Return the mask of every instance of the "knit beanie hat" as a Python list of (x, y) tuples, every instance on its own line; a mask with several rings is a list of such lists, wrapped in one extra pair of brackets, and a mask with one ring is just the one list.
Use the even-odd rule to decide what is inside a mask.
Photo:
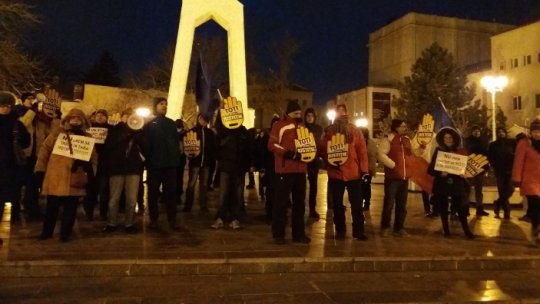
[(16, 100), (15, 96), (11, 93), (7, 91), (0, 91), (0, 105), (5, 105), (14, 106)]
[(108, 118), (108, 112), (104, 109), (99, 109), (94, 113), (97, 114), (101, 114)]
[(21, 101), (24, 102), (28, 97), (32, 96), (36, 97), (34, 96), (36, 95), (30, 92), (26, 92), (22, 94), (21, 97)]
[(540, 130), (540, 119), (537, 118), (531, 122), (530, 127), (530, 131), (539, 130)]
[(289, 101), (287, 105), (286, 114), (288, 114), (297, 111), (301, 111), (301, 108), (297, 101)]

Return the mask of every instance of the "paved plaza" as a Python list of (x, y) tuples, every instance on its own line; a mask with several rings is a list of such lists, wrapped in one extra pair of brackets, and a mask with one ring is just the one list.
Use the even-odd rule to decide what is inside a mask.
[[(143, 282), (145, 277), (173, 277), (193, 287), (197, 277), (216, 277), (225, 280), (261, 280), (266, 276), (270, 282), (290, 279), (291, 287), (307, 284), (310, 290), (307, 295), (293, 296), (304, 288), (288, 293), (279, 287), (267, 303), (297, 302), (330, 303), (354, 303), (350, 293), (369, 290), (347, 291), (349, 295), (341, 300), (332, 297), (320, 302), (308, 294), (323, 292), (318, 283), (308, 284), (307, 277), (311, 280), (337, 280), (345, 284), (357, 276), (353, 283), (365, 282), (368, 289), (395, 285), (397, 291), (404, 292), (414, 280), (447, 274), (453, 276), (472, 274), (484, 282), (487, 274), (500, 275), (514, 271), (517, 278), (524, 272), (540, 268), (540, 249), (531, 245), (529, 238), (530, 225), (517, 219), (524, 213), (515, 207), (510, 220), (494, 219), (493, 215), (481, 218), (469, 217), (470, 225), (477, 237), (474, 241), (465, 238), (457, 221), (451, 222), (452, 238), (443, 238), (440, 220), (425, 217), (419, 192), (410, 192), (406, 225), (409, 237), (380, 237), (379, 227), (383, 193), (382, 185), (374, 184), (371, 212), (366, 212), (366, 231), (369, 241), (354, 240), (350, 234), (350, 214), (348, 218), (349, 229), (345, 240), (334, 240), (331, 210), (327, 210), (325, 189), (320, 189), (318, 199), (319, 222), (306, 218), (306, 229), (312, 240), (310, 245), (291, 243), (289, 228), (287, 245), (273, 244), (270, 227), (264, 220), (264, 203), (259, 200), (256, 190), (246, 190), (247, 213), (241, 220), (243, 229), (235, 231), (229, 229), (215, 230), (209, 228), (214, 219), (216, 209), (212, 204), (209, 213), (199, 212), (197, 207), (190, 213), (179, 213), (182, 230), (169, 230), (163, 214), (160, 219), (163, 229), (157, 232), (147, 230), (147, 215), (138, 218), (139, 233), (133, 235), (127, 234), (121, 229), (109, 234), (101, 232), (106, 223), (98, 220), (88, 221), (81, 210), (71, 242), (61, 243), (57, 234), (53, 239), (42, 241), (37, 239), (42, 225), (37, 222), (25, 222), (11, 223), (9, 211), (5, 213), (0, 228), (0, 236), (4, 242), (0, 250), (0, 275), (7, 284), (0, 289), (13, 297), (19, 285), (22, 291), (34, 284), (43, 284), (44, 290), (52, 289), (55, 281), (84, 285), (90, 280), (98, 288), (103, 288), (98, 282), (114, 282), (121, 285)], [(452, 301), (452, 297), (447, 297), (434, 290), (433, 296), (416, 298), (420, 301)], [(521, 296), (517, 290), (503, 299), (533, 299), (534, 288)], [(414, 302), (415, 297), (405, 298), (382, 297), (389, 302)], [(384, 294), (382, 289), (359, 302), (376, 302), (376, 294)], [(426, 291), (445, 284), (426, 282)], [(226, 296), (230, 294), (213, 290), (208, 296)], [(320, 174), (319, 185), (326, 185), (326, 174)], [(204, 301), (195, 296), (185, 303), (199, 303)], [(215, 202), (218, 190), (210, 192), (210, 202)], [(243, 296), (242, 302), (258, 303)], [(269, 290), (253, 290), (254, 293), (269, 293)], [(236, 303), (234, 296), (225, 302)], [(389, 281), (385, 279), (385, 275), (394, 277)], [(413, 278), (402, 282), (398, 278)]]

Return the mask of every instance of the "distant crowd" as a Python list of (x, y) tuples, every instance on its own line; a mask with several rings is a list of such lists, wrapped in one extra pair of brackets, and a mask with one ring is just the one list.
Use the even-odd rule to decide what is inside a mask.
[[(371, 182), (376, 173), (377, 163), (384, 165), (384, 193), (380, 230), (382, 237), (406, 237), (407, 199), (410, 179), (423, 188), (422, 195), (426, 217), (440, 217), (444, 237), (451, 237), (449, 218), (454, 217), (460, 221), (465, 237), (472, 239), (476, 238), (468, 223), (470, 193), (474, 191), (476, 216), (489, 216), (483, 205), (484, 178), (490, 166), (495, 174), (499, 197), (494, 202), (494, 216), (503, 220), (511, 218), (510, 199), (517, 185), (529, 205), (523, 220), (531, 221), (531, 236), (534, 243), (539, 241), (540, 203), (540, 118), (531, 122), (528, 134), (522, 133), (514, 139), (509, 138), (506, 129), (501, 127), (496, 130), (496, 140), (489, 143), (480, 126), (472, 126), (471, 135), (463, 139), (461, 133), (449, 126), (435, 130), (433, 143), (412, 139), (406, 121), (398, 119), (391, 120), (390, 134), (376, 141), (370, 138), (368, 129), (351, 124), (346, 105), (336, 105), (336, 118), (326, 129), (317, 124), (316, 112), (310, 107), (304, 111), (297, 102), (289, 101), (283, 116), (275, 116), (266, 130), (247, 129), (242, 125), (232, 127), (225, 122), (222, 113), (198, 113), (196, 127), (187, 129), (182, 119), (172, 120), (166, 116), (168, 103), (165, 98), (153, 98), (152, 116), (145, 119), (138, 117), (130, 107), (122, 111), (118, 120), (112, 122), (106, 109), (100, 109), (88, 116), (77, 107), (64, 114), (59, 111), (44, 111), (34, 93), (24, 93), (18, 98), (10, 92), (0, 92), (0, 216), (6, 203), (11, 202), (11, 217), (14, 222), (24, 218), (44, 222), (39, 239), (53, 238), (57, 220), (60, 215), (60, 241), (70, 241), (79, 205), (83, 207), (87, 220), (104, 220), (103, 233), (110, 233), (122, 227), (126, 233), (133, 234), (141, 230), (142, 221), (136, 216), (148, 215), (148, 229), (161, 229), (165, 221), (160, 221), (160, 207), (164, 207), (169, 230), (180, 231), (178, 211), (191, 212), (195, 205), (200, 212), (208, 212), (208, 191), (218, 187), (219, 193), (212, 229), (242, 229), (241, 220), (245, 210), (244, 189), (252, 189), (256, 186), (254, 172), (259, 172), (258, 194), (265, 203), (266, 220), (271, 226), (271, 236), (276, 244), (287, 244), (286, 227), (290, 224), (292, 242), (307, 244), (311, 241), (305, 230), (306, 198), (309, 219), (318, 220), (317, 191), (326, 186), (328, 210), (332, 214), (335, 240), (346, 239), (348, 226), (353, 239), (365, 242), (368, 238), (364, 229), (364, 214), (371, 208)], [(466, 156), (483, 154), (490, 162), (483, 165), (482, 172), (473, 176), (440, 169), (437, 156), (443, 152)], [(346, 224), (346, 205), (343, 200), (345, 189), (348, 193), (352, 223)], [(318, 175), (323, 168), (328, 176), (328, 185), (318, 185)], [(144, 200), (143, 176), (146, 176), (147, 196)], [(46, 198), (45, 206), (39, 205), (40, 196)], [(187, 165), (187, 180), (183, 182)]]

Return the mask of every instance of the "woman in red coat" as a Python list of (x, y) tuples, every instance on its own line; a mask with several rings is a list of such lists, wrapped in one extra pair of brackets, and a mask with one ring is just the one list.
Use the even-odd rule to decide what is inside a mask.
[(529, 211), (531, 218), (532, 227), (531, 232), (532, 239), (538, 246), (540, 243), (539, 235), (540, 211), (540, 176), (537, 169), (540, 168), (540, 119), (536, 118), (530, 125), (530, 138), (520, 140), (516, 149), (512, 173), (512, 180), (516, 186), (520, 187), (521, 196), (526, 196), (529, 204)]

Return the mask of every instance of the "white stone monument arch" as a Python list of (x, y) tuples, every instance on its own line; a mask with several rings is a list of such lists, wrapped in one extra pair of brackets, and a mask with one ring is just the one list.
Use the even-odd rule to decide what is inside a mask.
[(238, 0), (183, 0), (182, 4), (179, 28), (177, 39), (168, 98), (169, 108), (167, 116), (173, 119), (181, 118), (188, 74), (194, 39), (195, 29), (210, 20), (214, 20), (227, 31), (228, 39), (229, 78), (230, 82), (230, 95), (242, 101), (244, 109), (244, 124), (248, 129), (254, 126), (254, 111), (248, 108), (246, 65), (243, 5)]

